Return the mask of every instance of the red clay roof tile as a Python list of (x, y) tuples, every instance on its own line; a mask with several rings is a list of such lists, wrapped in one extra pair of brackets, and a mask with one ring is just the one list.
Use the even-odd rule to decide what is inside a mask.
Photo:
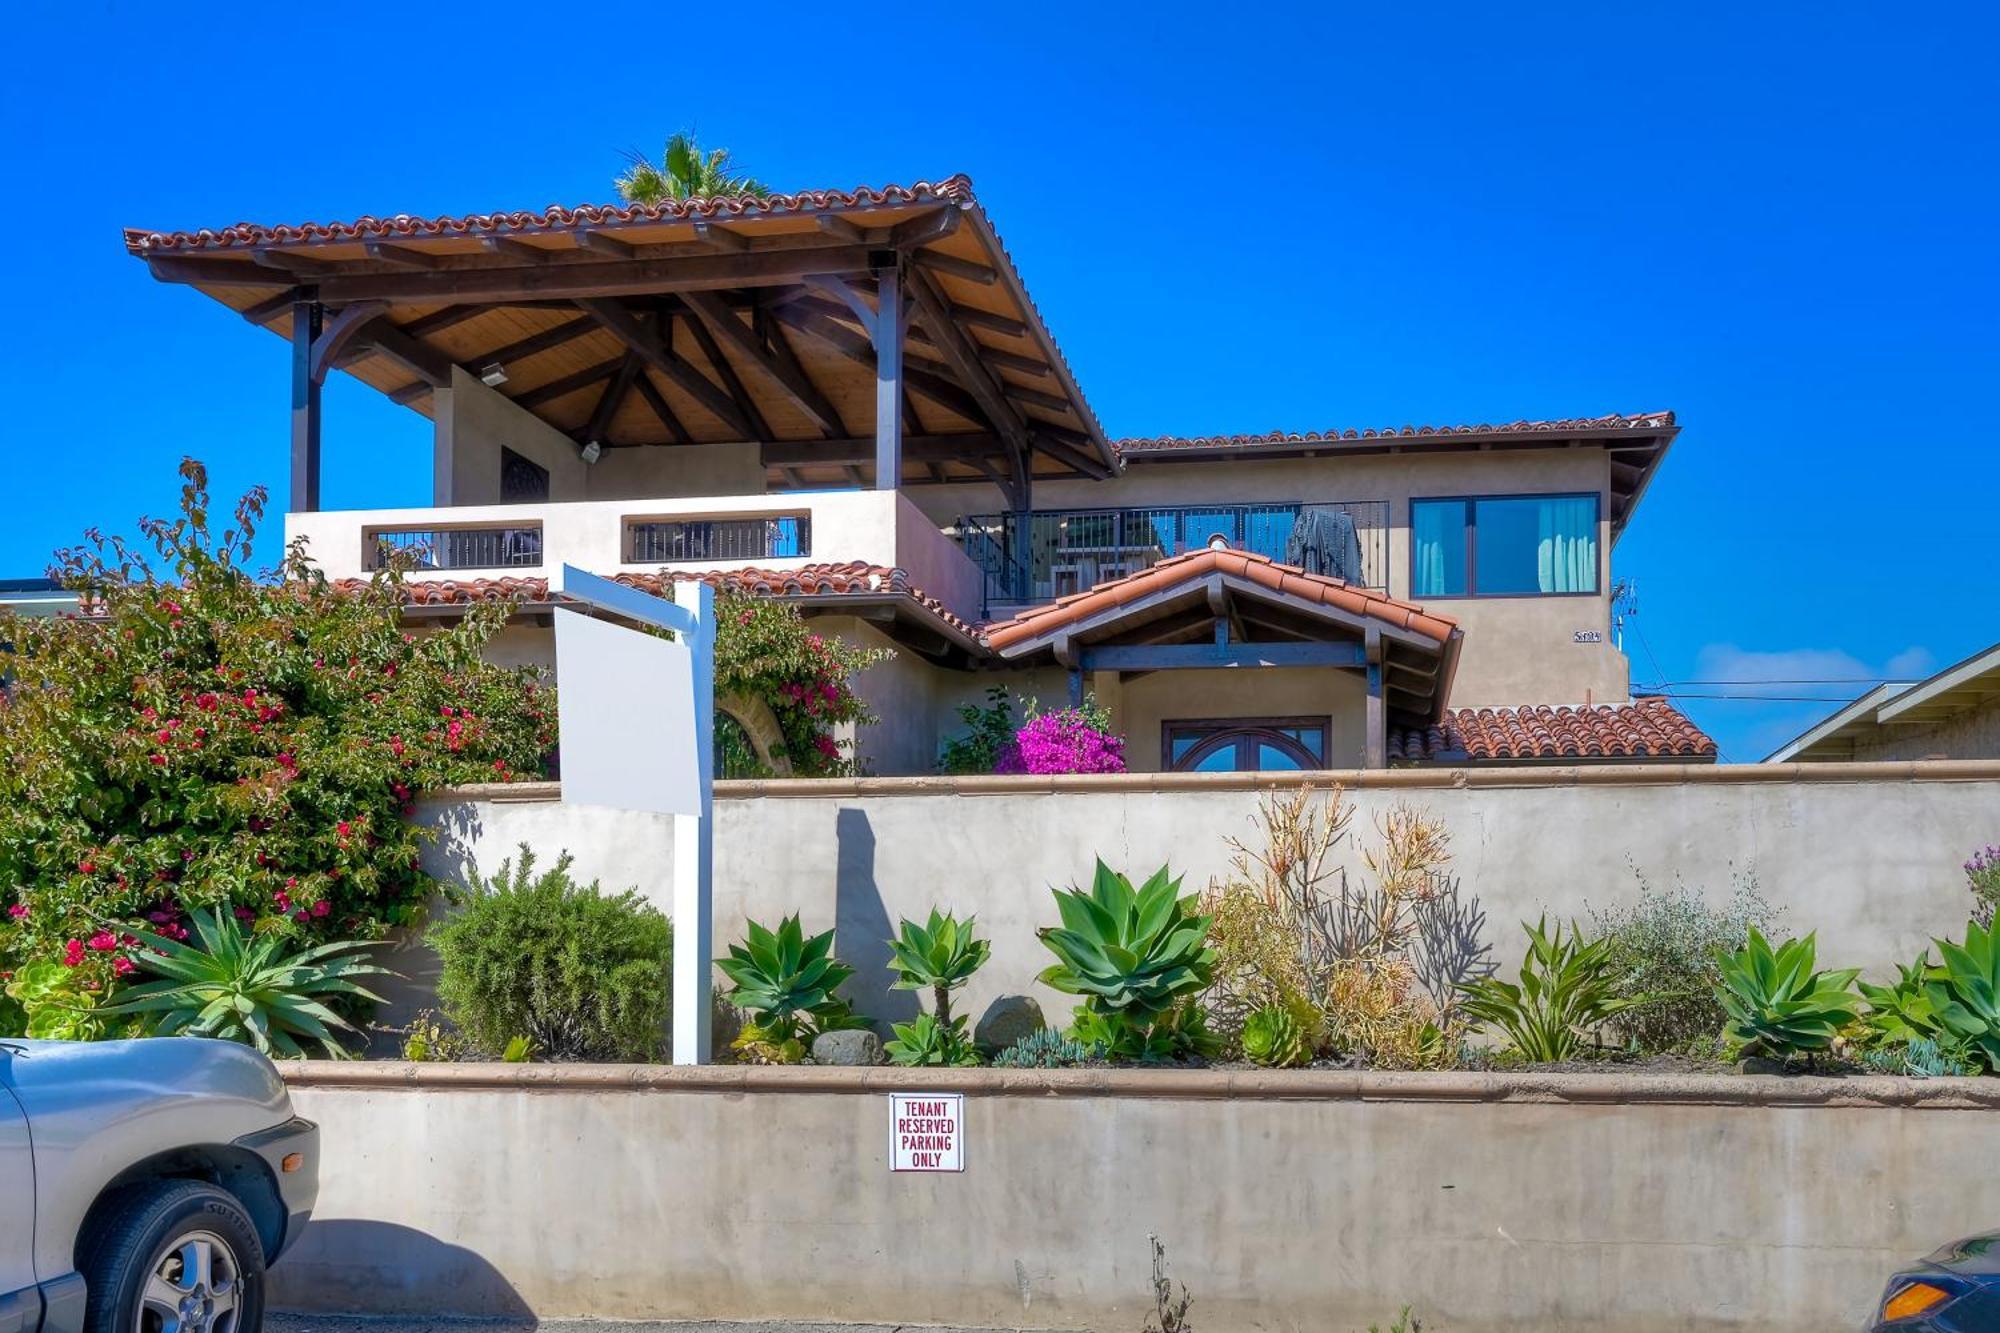
[(1373, 618), (1443, 644), (1457, 631), (1455, 620), (1337, 579), (1314, 574), (1255, 553), (1223, 548), (1203, 548), (1163, 560), (1145, 569), (1020, 613), (1011, 619), (983, 626), (988, 645), (1001, 653), (1114, 608), (1136, 602), (1176, 585), (1220, 573), (1252, 582), (1281, 595)]
[(1437, 725), (1395, 730), (1388, 741), (1391, 762), (1438, 763), (1572, 759), (1674, 759), (1713, 762), (1717, 753), (1716, 743), (1666, 699), (1646, 698), (1624, 705), (1495, 707), (1449, 710)]

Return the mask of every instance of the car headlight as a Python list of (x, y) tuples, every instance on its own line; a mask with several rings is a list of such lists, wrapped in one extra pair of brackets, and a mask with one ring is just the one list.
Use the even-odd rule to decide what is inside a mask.
[(1900, 1276), (1892, 1280), (1883, 1303), (1880, 1319), (1884, 1323), (1910, 1319), (1929, 1314), (1964, 1292), (1963, 1284), (1957, 1280), (1939, 1274), (1920, 1278)]

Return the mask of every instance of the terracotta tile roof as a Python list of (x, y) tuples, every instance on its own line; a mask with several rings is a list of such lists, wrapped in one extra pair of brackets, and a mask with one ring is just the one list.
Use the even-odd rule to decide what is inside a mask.
[[(657, 595), (667, 595), (672, 583), (699, 580), (717, 588), (755, 596), (865, 596), (905, 598), (958, 633), (976, 641), (979, 632), (935, 598), (912, 585), (903, 569), (860, 562), (810, 565), (786, 571), (752, 567), (708, 572), (643, 573), (625, 572), (612, 576), (617, 583)], [(410, 606), (447, 606), (509, 601), (544, 604), (550, 600), (546, 578), (503, 576), (462, 578), (410, 578), (403, 584), (406, 602)], [(341, 586), (364, 587), (366, 580), (339, 580)]]
[(1624, 705), (1491, 707), (1448, 711), (1440, 722), (1429, 727), (1396, 729), (1388, 739), (1391, 762), (1434, 763), (1576, 759), (1672, 759), (1713, 762), (1718, 751), (1714, 742), (1666, 699), (1646, 698)]
[(1456, 632), (1456, 622), (1415, 605), (1245, 551), (1209, 547), (1166, 559), (1131, 575), (1113, 580), (983, 627), (987, 641), (994, 650), (1004, 652), (1117, 607), (1135, 603), (1179, 584), (1200, 580), (1217, 573), (1243, 579), (1277, 593), (1378, 620), (1399, 629), (1411, 631), (1442, 645)]
[(1302, 433), (1275, 432), (1224, 436), (1127, 438), (1112, 442), (1121, 455), (1169, 452), (1180, 450), (1247, 449), (1270, 446), (1328, 444), (1389, 439), (1427, 439), (1458, 436), (1513, 436), (1572, 433), (1582, 431), (1630, 430), (1648, 432), (1670, 429), (1675, 425), (1674, 413), (1670, 411), (1634, 414), (1616, 414), (1599, 417), (1468, 425), (1432, 425), (1336, 430)]
[(471, 236), (553, 230), (570, 231), (579, 226), (729, 219), (942, 202), (967, 203), (973, 199), (971, 179), (960, 173), (939, 182), (836, 190), (814, 190), (760, 197), (743, 195), (668, 201), (653, 205), (552, 205), (538, 211), (507, 211), (421, 218), (402, 213), (385, 219), (368, 216), (345, 222), (309, 222), (287, 225), (240, 223), (217, 229), (163, 232), (131, 227), (124, 231), (125, 247), (134, 254), (274, 245)]

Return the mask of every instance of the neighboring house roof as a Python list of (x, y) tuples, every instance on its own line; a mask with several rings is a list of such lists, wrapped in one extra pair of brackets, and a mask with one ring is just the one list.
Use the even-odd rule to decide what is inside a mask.
[(1321, 432), (1119, 439), (1112, 444), (1123, 463), (1136, 464), (1373, 453), (1563, 447), (1580, 442), (1601, 444), (1611, 452), (1611, 522), (1614, 537), (1621, 532), (1679, 430), (1673, 411), (1492, 424), (1339, 429)]
[[(657, 595), (670, 595), (672, 582), (698, 581), (745, 595), (775, 597), (837, 609), (847, 606), (858, 613), (869, 604), (903, 610), (941, 630), (964, 647), (978, 647), (978, 631), (935, 598), (914, 587), (903, 569), (858, 562), (812, 565), (790, 570), (751, 568), (695, 573), (620, 573), (612, 576), (619, 584)], [(403, 584), (406, 604), (414, 608), (461, 608), (482, 603), (514, 601), (525, 606), (548, 606), (551, 602), (547, 580), (538, 576), (453, 579), (409, 578)], [(338, 580), (336, 586), (356, 589), (367, 586), (367, 579)]]
[(1942, 669), (1928, 679), (1915, 682), (1887, 682), (1864, 693), (1771, 754), (1766, 762), (1841, 760), (1853, 757), (1858, 746), (1881, 741), (1889, 728), (1922, 730), (1945, 723), (1962, 714), (2000, 702), (2000, 643)]
[(1521, 762), (1616, 758), (1713, 762), (1717, 753), (1715, 742), (1667, 700), (1646, 697), (1627, 704), (1606, 705), (1463, 708), (1450, 711), (1433, 727), (1397, 729), (1390, 737), (1389, 756), (1392, 763)]
[(1210, 546), (1160, 561), (1144, 569), (985, 626), (986, 642), (1004, 656), (1013, 657), (1060, 632), (1077, 630), (1120, 608), (1137, 605), (1178, 586), (1201, 581), (1215, 575), (1238, 579), (1288, 599), (1335, 610), (1441, 647), (1458, 633), (1455, 620), (1337, 579), (1314, 574), (1255, 553)]
[(162, 280), (192, 285), (258, 325), (290, 338), (295, 301), (315, 296), (328, 307), (376, 313), (348, 330), (336, 365), (394, 399), (424, 412), (457, 370), (502, 366), (501, 392), (557, 429), (613, 446), (763, 441), (772, 488), (853, 484), (852, 472), (873, 463), (874, 351), (859, 312), (884, 253), (902, 252), (918, 327), (906, 334), (905, 380), (922, 413), (904, 448), (905, 480), (981, 479), (1022, 446), (1045, 476), (1110, 476), (1117, 458), (967, 177), (957, 174), (936, 183), (519, 211), (165, 231), (126, 229), (124, 245)]

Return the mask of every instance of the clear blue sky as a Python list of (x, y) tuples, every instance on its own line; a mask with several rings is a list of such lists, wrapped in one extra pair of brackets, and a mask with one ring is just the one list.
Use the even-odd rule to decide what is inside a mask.
[[(169, 505), (179, 456), (204, 457), (222, 494), (285, 480), (286, 348), (191, 292), (154, 283), (120, 248), (120, 230), (483, 210), (606, 200), (622, 154), (689, 123), (781, 189), (971, 175), (1109, 432), (1129, 435), (1487, 421), (1674, 408), (1685, 430), (1615, 558), (1642, 591), (1629, 648), (1639, 682), (1864, 677), (1934, 668), (2000, 638), (1995, 576), (1999, 134), (1991, 59), (2000, 32), (1986, 7), (1837, 4), (1257, 7), (931, 6), (907, 23), (884, 11), (770, 4), (715, 13), (645, 4), (264, 8), (250, 12), (32, 0), (14, 10), (0, 70), (0, 236), (7, 257), (0, 576), (33, 574), (89, 523), (118, 528)], [(331, 507), (424, 502), (426, 423), (345, 380), (329, 389), (325, 502)], [(1756, 759), (1825, 706), (1689, 700), (1732, 759)], [(1843, 697), (1859, 685), (1766, 688)], [(1116, 215), (1116, 247), (1092, 230)]]

